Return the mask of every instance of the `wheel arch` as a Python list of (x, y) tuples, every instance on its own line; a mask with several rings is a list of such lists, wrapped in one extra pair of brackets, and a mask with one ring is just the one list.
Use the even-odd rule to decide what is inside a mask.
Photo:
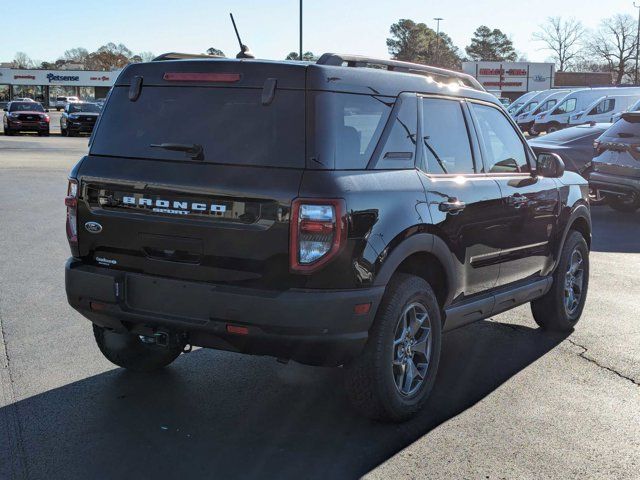
[(567, 237), (570, 231), (577, 231), (581, 233), (587, 243), (588, 248), (591, 249), (592, 239), (592, 225), (589, 207), (587, 205), (580, 203), (574, 207), (566, 223), (563, 233), (562, 240), (559, 244), (556, 258), (559, 259)]
[(455, 283), (456, 271), (450, 251), (444, 240), (434, 233), (415, 233), (391, 247), (393, 241), (378, 259), (381, 263), (374, 284), (379, 285), (387, 285), (392, 276), (398, 272), (409, 273), (423, 278), (431, 285), (442, 308), (450, 304), (456, 289)]

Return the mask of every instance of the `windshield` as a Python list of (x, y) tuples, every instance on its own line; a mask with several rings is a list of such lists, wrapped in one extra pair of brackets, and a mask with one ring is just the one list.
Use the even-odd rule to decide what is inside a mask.
[(44, 109), (41, 104), (33, 102), (11, 102), (9, 110), (10, 112), (17, 111), (27, 111), (44, 112)]
[(537, 101), (533, 101), (529, 103), (521, 110), (520, 114), (528, 113), (529, 112), (537, 106), (539, 102)]
[(557, 102), (557, 100), (553, 99), (555, 100), (548, 100), (542, 104), (535, 110), (534, 114), (545, 112), (555, 106)]
[(69, 107), (69, 113), (87, 112), (100, 113), (100, 108), (96, 104), (92, 103), (84, 103), (82, 104), (71, 104)]

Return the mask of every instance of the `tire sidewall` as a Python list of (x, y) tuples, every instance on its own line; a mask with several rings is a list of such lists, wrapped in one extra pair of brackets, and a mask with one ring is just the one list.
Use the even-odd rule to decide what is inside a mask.
[[(440, 309), (432, 290), (424, 280), (414, 277), (407, 280), (398, 285), (397, 291), (391, 300), (393, 305), (386, 305), (383, 314), (388, 318), (383, 318), (380, 323), (381, 329), (378, 333), (383, 335), (381, 352), (377, 355), (375, 367), (380, 376), (381, 397), (386, 405), (386, 411), (400, 412), (399, 419), (419, 409), (426, 400), (433, 387), (436, 377), (441, 349), (441, 332), (442, 326)], [(398, 319), (406, 306), (415, 302), (420, 302), (427, 310), (431, 323), (431, 332), (432, 340), (430, 361), (426, 379), (419, 390), (411, 396), (404, 396), (398, 391), (394, 381), (392, 364), (394, 351), (393, 346)]]

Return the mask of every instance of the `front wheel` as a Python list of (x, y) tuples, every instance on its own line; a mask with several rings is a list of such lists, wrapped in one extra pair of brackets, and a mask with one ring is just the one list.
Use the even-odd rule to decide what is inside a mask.
[(435, 382), (441, 350), (441, 313), (435, 294), (429, 284), (422, 278), (405, 274), (396, 274), (390, 282), (380, 306), (363, 352), (346, 368), (346, 382), (347, 392), (354, 406), (364, 415), (373, 419), (387, 421), (401, 421), (409, 419), (420, 410), (428, 398)]
[(117, 333), (93, 324), (94, 337), (100, 350), (105, 357), (114, 364), (129, 370), (140, 372), (151, 372), (162, 368), (173, 362), (182, 352), (183, 344), (173, 338), (168, 346), (160, 346), (145, 337), (128, 333)]
[(529, 126), (528, 132), (529, 136), (534, 137), (536, 137), (540, 135), (540, 133), (536, 130), (535, 129), (533, 125), (530, 128)]
[(640, 208), (640, 194), (632, 194), (625, 196), (614, 196), (609, 199), (609, 204), (614, 210), (625, 213), (632, 213)]
[(565, 241), (558, 265), (553, 275), (553, 283), (551, 289), (542, 297), (531, 302), (531, 309), (536, 323), (542, 328), (546, 330), (567, 332), (572, 330), (580, 318), (586, 301), (589, 279), (589, 250), (586, 241), (580, 232), (570, 231)]

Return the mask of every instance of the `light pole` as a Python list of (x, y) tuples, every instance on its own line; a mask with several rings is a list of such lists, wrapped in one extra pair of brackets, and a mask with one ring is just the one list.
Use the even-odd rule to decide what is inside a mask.
[(638, 83), (638, 62), (639, 58), (640, 36), (640, 5), (636, 5), (636, 3), (634, 0), (633, 6), (638, 9), (638, 22), (636, 42), (635, 70), (634, 83), (636, 86)]
[(299, 3), (299, 60), (302, 61), (303, 59), (303, 0), (300, 0)]
[(444, 19), (440, 17), (436, 17), (432, 19), (437, 22), (436, 37), (436, 42), (435, 55), (436, 65), (440, 64), (439, 63), (439, 29), (440, 21), (444, 20)]

